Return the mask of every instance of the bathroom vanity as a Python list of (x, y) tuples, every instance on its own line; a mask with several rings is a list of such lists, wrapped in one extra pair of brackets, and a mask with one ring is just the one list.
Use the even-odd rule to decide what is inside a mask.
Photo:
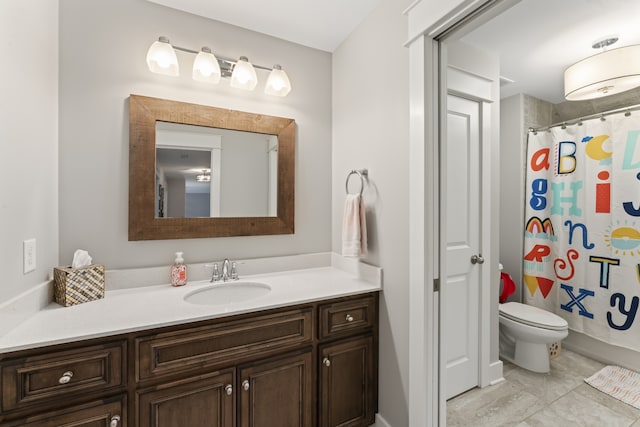
[[(24, 334), (34, 333), (39, 322), (49, 323), (52, 328), (71, 322), (69, 316), (93, 311), (98, 317), (79, 326), (78, 339), (71, 339), (69, 334), (29, 347), (27, 341), (0, 356), (2, 387), (0, 424), (10, 426), (210, 426), (362, 426), (373, 424), (377, 405), (378, 339), (378, 288), (329, 268), (268, 279), (276, 295), (228, 307), (204, 307), (189, 305), (180, 300), (189, 290), (160, 288), (155, 293), (178, 297), (173, 307), (164, 304), (163, 296), (152, 296), (143, 290), (130, 291), (80, 306), (74, 313), (67, 308), (52, 308), (24, 326)], [(152, 327), (129, 326), (128, 333), (117, 327), (119, 316), (135, 316), (125, 303), (119, 313), (118, 298), (124, 298), (132, 304), (157, 305), (155, 310), (140, 308), (144, 322), (153, 322), (153, 316), (160, 316), (159, 310), (167, 310), (168, 324)], [(311, 290), (301, 279), (312, 277), (317, 283), (342, 277), (346, 283), (325, 286), (323, 290)], [(298, 293), (286, 289), (282, 293), (295, 300), (306, 294), (301, 302), (274, 303), (280, 285), (300, 288)], [(101, 321), (115, 324), (118, 333), (106, 334), (96, 330), (100, 316), (111, 310), (111, 315)]]

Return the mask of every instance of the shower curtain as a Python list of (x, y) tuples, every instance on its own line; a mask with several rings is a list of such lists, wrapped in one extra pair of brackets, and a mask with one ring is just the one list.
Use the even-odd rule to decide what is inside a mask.
[(638, 313), (640, 301), (640, 112), (622, 113), (586, 121), (581, 124), (554, 127), (547, 131), (528, 132), (524, 256), (524, 302), (551, 311), (566, 319), (571, 329), (608, 343), (640, 351), (640, 317)]

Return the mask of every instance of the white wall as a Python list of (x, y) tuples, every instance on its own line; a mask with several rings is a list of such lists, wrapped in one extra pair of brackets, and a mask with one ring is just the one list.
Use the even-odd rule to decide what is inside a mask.
[[(0, 301), (5, 302), (13, 296), (46, 281), (54, 266), (58, 265), (58, 41), (58, 2), (49, 0), (0, 1), (0, 32), (3, 43), (3, 62), (0, 72), (1, 91), (3, 100), (0, 104), (0, 115), (2, 122), (0, 129), (0, 232), (0, 268), (3, 274), (0, 284)], [(24, 275), (22, 265), (22, 241), (30, 238), (37, 238), (36, 262), (38, 267), (34, 272)]]
[[(184, 251), (186, 262), (202, 262), (224, 258), (244, 258), (327, 251), (331, 248), (331, 54), (139, 0), (61, 0), (60, 19), (60, 260), (69, 263), (75, 248), (87, 248), (97, 262), (105, 264), (108, 269), (170, 264), (176, 251)], [(128, 209), (128, 97), (131, 93), (245, 111), (294, 118), (297, 124), (296, 157), (296, 235), (133, 242), (127, 242)], [(190, 71), (193, 55), (178, 52), (182, 76), (175, 78), (153, 74), (147, 70), (145, 59), (148, 46), (161, 35), (165, 35), (176, 45), (194, 49), (207, 45), (215, 52), (228, 57), (248, 56), (254, 63), (269, 66), (279, 62), (289, 75), (294, 90), (285, 98), (268, 96), (261, 92), (268, 73), (258, 70), (260, 83), (253, 93), (229, 88), (227, 80), (214, 87), (191, 80)]]
[(408, 2), (404, 0), (382, 0), (380, 4), (333, 54), (333, 144), (332, 163), (333, 175), (332, 194), (333, 216), (332, 247), (334, 252), (341, 252), (341, 227), (345, 193), (345, 179), (351, 169), (368, 168), (370, 184), (364, 193), (369, 239), (369, 254), (364, 261), (384, 268), (384, 284), (380, 307), (380, 329), (379, 414), (392, 426), (408, 426), (409, 343), (408, 230), (409, 146), (409, 133), (408, 50), (402, 46), (407, 32), (406, 17), (400, 15)]

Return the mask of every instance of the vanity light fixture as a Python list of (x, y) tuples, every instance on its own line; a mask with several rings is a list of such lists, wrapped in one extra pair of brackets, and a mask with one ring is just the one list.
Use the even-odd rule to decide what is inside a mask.
[(564, 74), (564, 86), (565, 98), (570, 101), (593, 99), (615, 94), (640, 86), (640, 45), (633, 45), (610, 50), (605, 49), (617, 41), (618, 37), (610, 37), (597, 41), (591, 46), (595, 49), (603, 49), (602, 52), (582, 60), (567, 68)]
[(291, 85), (287, 75), (280, 65), (275, 65), (271, 68), (250, 63), (245, 55), (236, 60), (216, 55), (207, 46), (198, 51), (171, 45), (167, 37), (162, 36), (152, 44), (147, 53), (147, 64), (150, 71), (155, 73), (173, 76), (179, 76), (179, 67), (175, 51), (176, 50), (196, 55), (193, 66), (192, 76), (194, 80), (213, 84), (217, 84), (222, 77), (229, 78), (231, 87), (247, 90), (254, 90), (258, 82), (256, 69), (270, 71), (265, 87), (265, 94), (285, 97), (291, 90)]
[(275, 64), (267, 80), (265, 88), (265, 93), (272, 95), (279, 96), (286, 96), (290, 92), (291, 86), (287, 74), (284, 72), (279, 64)]
[(148, 50), (146, 60), (149, 70), (155, 73), (172, 76), (179, 76), (179, 64), (174, 50), (167, 37), (161, 36), (158, 40), (153, 43)]
[(193, 66), (192, 78), (195, 80), (209, 83), (216, 84), (220, 81), (221, 75), (221, 70), (217, 59), (209, 47), (203, 47), (200, 52), (197, 53)]
[(246, 56), (241, 56), (234, 66), (231, 77), (230, 86), (233, 87), (250, 91), (255, 89), (258, 81), (255, 69)]

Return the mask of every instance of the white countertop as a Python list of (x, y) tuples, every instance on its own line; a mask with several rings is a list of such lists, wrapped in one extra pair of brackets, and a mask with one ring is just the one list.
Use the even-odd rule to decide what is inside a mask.
[[(127, 289), (107, 290), (103, 299), (69, 307), (63, 307), (55, 303), (50, 304), (0, 337), (0, 352), (7, 352), (106, 336), (244, 313), (381, 290), (381, 280), (362, 279), (355, 271), (349, 272), (332, 266), (275, 273), (261, 274), (241, 277), (241, 281), (263, 283), (270, 286), (271, 290), (268, 294), (244, 301), (227, 305), (202, 305), (185, 302), (184, 297), (193, 291), (217, 285), (204, 281), (194, 282), (182, 287), (173, 287), (166, 285), (139, 287)], [(375, 267), (365, 266), (365, 268), (380, 270)]]

